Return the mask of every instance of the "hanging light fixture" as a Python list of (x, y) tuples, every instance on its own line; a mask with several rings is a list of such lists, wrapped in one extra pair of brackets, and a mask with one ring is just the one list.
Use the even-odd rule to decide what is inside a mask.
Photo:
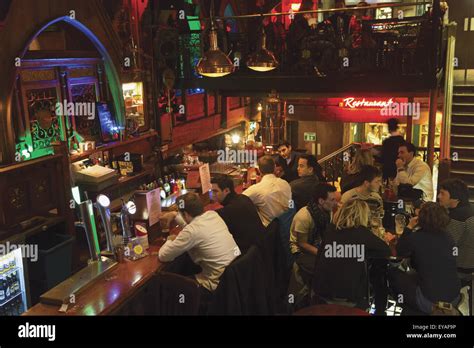
[(214, 20), (214, 0), (212, 0), (210, 14), (210, 31), (209, 36), (210, 48), (199, 61), (196, 67), (197, 72), (201, 75), (208, 77), (222, 77), (234, 72), (235, 66), (226, 54), (219, 49), (218, 44), (218, 40), (217, 29)]
[(262, 72), (267, 72), (273, 70), (278, 67), (278, 62), (274, 55), (271, 51), (266, 48), (266, 36), (264, 28), (263, 21), (262, 20), (261, 31), (261, 44), (259, 49), (250, 56), (247, 62), (247, 66), (251, 69), (255, 71)]

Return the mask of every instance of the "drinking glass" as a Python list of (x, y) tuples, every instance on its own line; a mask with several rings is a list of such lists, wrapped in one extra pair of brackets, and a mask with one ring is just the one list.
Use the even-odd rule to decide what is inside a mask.
[(401, 214), (397, 214), (395, 217), (395, 221), (396, 233), (399, 237), (402, 233), (403, 234), (404, 229), (406, 226), (406, 219), (405, 215)]

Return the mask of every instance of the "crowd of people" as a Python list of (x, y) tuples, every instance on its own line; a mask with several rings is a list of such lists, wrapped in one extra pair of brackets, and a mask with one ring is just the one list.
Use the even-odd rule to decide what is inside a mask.
[[(396, 298), (402, 298), (401, 304), (422, 313), (431, 314), (440, 306), (456, 308), (461, 301), (460, 288), (468, 280), (474, 269), (474, 211), (469, 202), (468, 186), (459, 179), (449, 179), (439, 185), (438, 203), (433, 202), (433, 182), (429, 166), (416, 157), (416, 148), (398, 137), (396, 124), (390, 121), (391, 135), (383, 144), (383, 162), (380, 170), (367, 150), (360, 150), (355, 156), (343, 180), (342, 193), (324, 178), (324, 172), (314, 156), (296, 153), (288, 142), (280, 143), (277, 158), (267, 155), (257, 160), (261, 179), (241, 193), (236, 192), (232, 178), (218, 175), (212, 182), (212, 197), (223, 206), (216, 211), (206, 211), (197, 194), (189, 193), (177, 199), (178, 212), (167, 212), (160, 217), (169, 222), (174, 220), (184, 228), (176, 237), (170, 236), (159, 252), (159, 259), (165, 263), (187, 253), (199, 270), (194, 276), (206, 297), (212, 296), (226, 267), (253, 245), (259, 244), (271, 222), (285, 214), (290, 217), (288, 246), (292, 264), (287, 293), (295, 296), (294, 309), (302, 308), (315, 302), (344, 303), (345, 305), (367, 309), (373, 295), (375, 314), (384, 315), (389, 294)], [(409, 221), (396, 244), (391, 244), (397, 237), (391, 232), (374, 233), (372, 222), (385, 214), (382, 187), (384, 179), (412, 194), (416, 194), (423, 202)], [(387, 258), (393, 253), (395, 247), (397, 257), (409, 259), (409, 266), (405, 263), (392, 265)]]
[[(294, 20), (290, 26), (288, 36), (288, 49), (292, 54), (290, 57), (290, 63), (294, 65), (296, 69), (307, 69), (308, 63), (318, 77), (325, 77), (328, 71), (336, 69), (334, 64), (340, 59), (351, 56), (355, 61), (367, 63), (367, 50), (371, 48), (375, 47), (375, 42), (371, 42), (362, 30), (362, 21), (373, 19), (369, 12), (358, 10), (352, 15), (342, 11), (335, 12), (331, 16), (319, 23), (314, 15), (310, 13), (300, 14), (296, 15)], [(303, 1), (299, 11), (307, 11), (313, 9), (313, 1)], [(345, 0), (337, 0), (335, 4), (336, 8), (346, 8)], [(361, 7), (368, 6), (368, 2), (362, 1), (356, 6)], [(308, 60), (300, 60), (303, 52), (307, 52)]]

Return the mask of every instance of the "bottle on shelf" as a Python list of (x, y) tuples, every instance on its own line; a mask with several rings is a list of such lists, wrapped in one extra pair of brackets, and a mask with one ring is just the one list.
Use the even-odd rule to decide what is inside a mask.
[(6, 284), (5, 291), (5, 300), (9, 300), (11, 297), (12, 296), (11, 291), (11, 287), (9, 274), (10, 270), (10, 263), (8, 263), (4, 265), (4, 272), (5, 286)]
[(167, 198), (171, 193), (171, 187), (169, 181), (168, 176), (165, 176), (164, 179), (164, 185), (163, 187), (165, 191), (166, 195)]
[(178, 192), (179, 190), (175, 177), (175, 175), (173, 174), (171, 174), (170, 187), (171, 185), (171, 193), (173, 194)]
[(2, 269), (0, 269), (0, 303), (3, 303), (6, 299), (6, 290), (7, 286), (4, 272), (2, 266)]

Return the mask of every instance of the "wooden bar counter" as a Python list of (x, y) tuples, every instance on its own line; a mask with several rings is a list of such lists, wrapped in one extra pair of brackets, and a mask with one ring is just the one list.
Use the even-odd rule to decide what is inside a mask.
[[(158, 258), (158, 251), (165, 241), (165, 237), (159, 237), (151, 241), (147, 256), (141, 259), (134, 261), (126, 259), (114, 268), (77, 295), (75, 299), (75, 304), (70, 304), (66, 312), (59, 312), (59, 306), (50, 305), (41, 303), (36, 304), (23, 314), (23, 316), (52, 316), (56, 315), (63, 316), (86, 315), (113, 315), (121, 313), (124, 306), (140, 293), (146, 287), (157, 272), (165, 269), (167, 263), (161, 263)], [(209, 202), (209, 195), (206, 199), (202, 199), (208, 203), (205, 206), (205, 211), (218, 209), (223, 206), (216, 202)], [(176, 227), (169, 233), (174, 234), (179, 233), (180, 229)], [(240, 193), (244, 190), (241, 185), (236, 187), (236, 192)]]
[(162, 238), (160, 242), (155, 242), (148, 251), (149, 255), (141, 259), (135, 261), (125, 260), (82, 292), (75, 297), (76, 304), (70, 304), (66, 313), (60, 312), (58, 306), (49, 305), (38, 303), (22, 315), (27, 316), (52, 315), (107, 315), (116, 313), (129, 299), (136, 295), (143, 286), (147, 284), (157, 271), (163, 268), (164, 264), (159, 261), (157, 253), (164, 241)]

